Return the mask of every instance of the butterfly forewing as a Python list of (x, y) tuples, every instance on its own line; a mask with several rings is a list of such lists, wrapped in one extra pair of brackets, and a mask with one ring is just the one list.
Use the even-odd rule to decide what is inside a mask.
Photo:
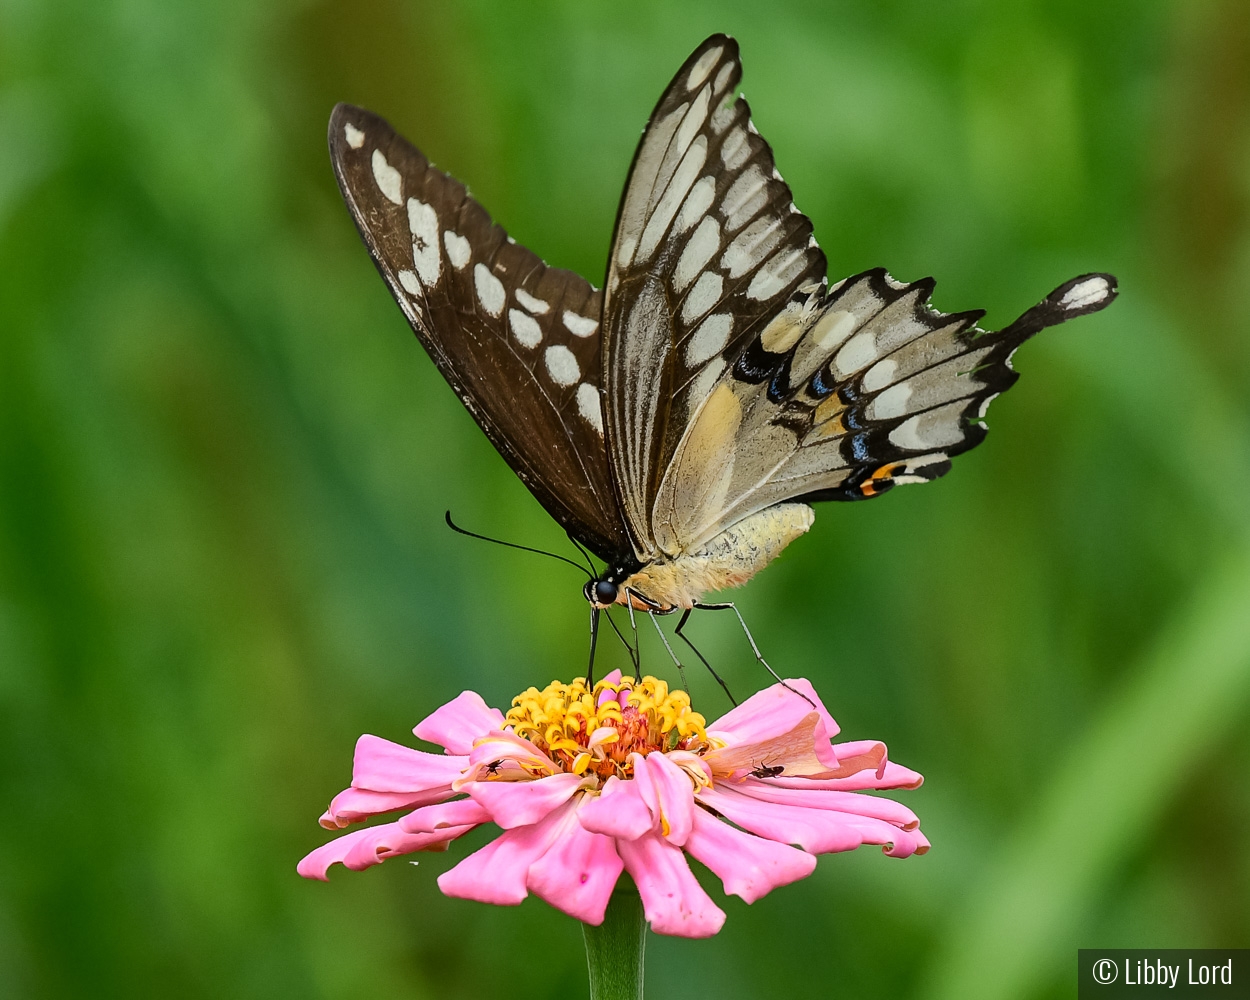
[(417, 335), (455, 392), (520, 478), (563, 528), (607, 561), (630, 549), (611, 483), (604, 437), (601, 398), (601, 293), (575, 273), (546, 266), (534, 253), (513, 242), (456, 180), (433, 168), (421, 153), (396, 134), (384, 120), (362, 109), (340, 104), (332, 115), (329, 133), (331, 155), (341, 190), (373, 259)]
[(608, 266), (605, 302), (605, 374), (608, 447), (618, 495), (638, 559), (656, 555), (655, 505), (662, 480), (697, 408), (742, 349), (799, 289), (814, 290), (825, 276), (825, 258), (813, 240), (811, 222), (794, 207), (790, 191), (775, 169), (771, 150), (753, 127), (746, 101), (732, 97), (742, 72), (735, 41), (714, 35), (693, 53), (662, 95), (640, 142), (622, 200)]

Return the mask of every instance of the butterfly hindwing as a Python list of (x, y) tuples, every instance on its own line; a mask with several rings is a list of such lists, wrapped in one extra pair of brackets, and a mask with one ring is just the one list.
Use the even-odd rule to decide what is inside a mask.
[(950, 458), (979, 444), (987, 432), (982, 421), (989, 403), (1018, 379), (1010, 360), (1021, 343), (1043, 328), (1103, 308), (1117, 295), (1113, 277), (1094, 273), (1070, 280), (1004, 330), (987, 332), (975, 326), (981, 311), (945, 315), (929, 306), (932, 279), (902, 285), (878, 268), (793, 301), (749, 344), (715, 386), (686, 431), (660, 491), (656, 536), (677, 550), (694, 551), (729, 526), (755, 512), (784, 501), (855, 500), (879, 496), (895, 485), (930, 481), (950, 470)]
[(629, 548), (612, 487), (604, 439), (601, 394), (601, 293), (575, 273), (545, 265), (534, 253), (513, 242), (459, 182), (437, 170), (380, 117), (341, 103), (332, 114), (329, 132), (331, 154), (340, 188), (372, 257), (412, 327), (450, 385), (512, 468), (560, 525), (606, 560)]
[(640, 142), (622, 200), (609, 259), (605, 299), (605, 385), (608, 448), (618, 495), (638, 559), (655, 556), (654, 506), (664, 474), (694, 412), (728, 364), (798, 289), (815, 290), (825, 275), (825, 258), (812, 238), (812, 223), (795, 208), (790, 191), (775, 169), (771, 150), (751, 124), (749, 106), (732, 92), (742, 74), (736, 42), (720, 34), (708, 39), (688, 59), (660, 99)]

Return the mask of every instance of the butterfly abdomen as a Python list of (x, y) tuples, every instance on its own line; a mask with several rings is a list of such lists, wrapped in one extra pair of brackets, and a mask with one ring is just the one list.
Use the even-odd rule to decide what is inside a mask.
[(779, 555), (788, 544), (806, 532), (815, 520), (812, 507), (799, 503), (782, 503), (767, 508), (743, 519), (714, 537), (697, 551), (659, 559), (645, 565), (622, 583), (617, 603), (628, 604), (628, 591), (635, 591), (668, 610), (694, 607), (706, 593), (742, 586)]

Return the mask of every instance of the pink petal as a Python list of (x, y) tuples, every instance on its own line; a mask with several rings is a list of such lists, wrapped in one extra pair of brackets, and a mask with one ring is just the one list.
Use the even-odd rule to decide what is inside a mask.
[(458, 697), (442, 706), (417, 725), (413, 731), (418, 738), (443, 746), (450, 754), (468, 755), (472, 749), (474, 740), (490, 731), (501, 728), (505, 721), (502, 713), (486, 704), (479, 694), (471, 691), (463, 691)]
[(655, 828), (655, 822), (641, 795), (636, 780), (624, 781), (615, 776), (610, 776), (598, 796), (589, 798), (578, 811), (578, 818), (583, 828), (590, 832), (602, 834), (622, 840), (634, 840)]
[(930, 848), (930, 842), (919, 829), (908, 831), (900, 831), (893, 835), (893, 839), (873, 839), (865, 838), (866, 842), (883, 844), (883, 853), (891, 857), (898, 858), (908, 857), (913, 854), (922, 855), (926, 854)]
[(790, 846), (747, 834), (714, 817), (704, 809), (695, 809), (693, 831), (686, 845), (686, 851), (720, 878), (726, 893), (738, 895), (748, 903), (752, 903), (780, 885), (788, 884), (810, 875), (816, 865), (816, 857)]
[(528, 889), (558, 909), (586, 923), (597, 925), (602, 923), (605, 911), (623, 866), (612, 838), (587, 832), (577, 820), (578, 809), (574, 808), (565, 812), (554, 845), (537, 861), (530, 866), (526, 882)]
[(382, 792), (416, 792), (449, 785), (458, 777), (467, 763), (466, 758), (426, 753), (366, 733), (357, 740), (353, 765), (352, 787)]
[(574, 795), (585, 779), (578, 774), (562, 773), (532, 781), (478, 781), (464, 786), (463, 790), (488, 811), (493, 821), (505, 830), (535, 824)]
[(839, 732), (838, 726), (820, 700), (810, 682), (802, 678), (786, 679), (791, 687), (811, 699), (811, 703), (780, 684), (775, 684), (757, 693), (722, 717), (706, 727), (707, 732), (722, 739), (731, 746), (743, 743), (753, 743), (784, 735), (792, 730), (812, 711), (816, 711), (821, 719), (816, 731), (815, 750), (818, 759), (832, 769), (838, 765), (828, 741)]
[(741, 783), (733, 786), (734, 791), (761, 801), (790, 805), (808, 809), (829, 810), (860, 815), (882, 820), (904, 829), (912, 829), (919, 825), (918, 817), (908, 808), (893, 800), (856, 792), (808, 789), (791, 786), (785, 788), (770, 783), (772, 779), (748, 778)]
[(876, 770), (868, 769), (844, 779), (848, 784), (835, 786), (844, 790), (859, 788), (889, 789), (894, 788), (917, 788), (923, 783), (923, 776), (913, 770), (889, 761), (885, 746), (877, 741), (856, 741), (834, 745), (834, 750), (843, 768), (857, 757), (871, 757), (880, 754), (881, 760)]
[[(872, 740), (861, 740), (859, 741), (850, 741), (834, 744), (834, 749), (837, 754), (842, 768), (847, 768), (850, 763), (857, 759), (862, 760), (865, 768), (875, 773), (879, 773), (888, 759), (888, 750), (883, 742)], [(876, 768), (871, 766), (873, 759), (878, 761)]]
[(725, 914), (712, 902), (692, 874), (681, 851), (657, 835), (650, 834), (631, 841), (617, 841), (617, 849), (641, 894), (646, 918), (654, 932), (693, 938), (709, 937), (718, 932), (725, 920)]
[(781, 843), (798, 845), (810, 853), (817, 854), (852, 850), (864, 843), (903, 845), (904, 850), (917, 842), (913, 835), (882, 821), (858, 815), (763, 802), (727, 788), (715, 787), (702, 789), (698, 797), (700, 803), (710, 806), (730, 821), (749, 832)]
[(433, 833), (415, 835), (404, 833), (396, 822), (356, 831), (336, 839), (311, 852), (298, 863), (297, 871), (302, 877), (326, 880), (329, 867), (335, 863), (342, 863), (351, 870), (362, 870), (393, 856), (410, 853), (443, 845), (468, 831), (472, 826), (446, 828)]
[(454, 801), (431, 805), (416, 810), (398, 820), (398, 824), (404, 832), (412, 834), (431, 833), (450, 827), (475, 826), (490, 820), (489, 812), (472, 799), (459, 799)]
[[(652, 809), (653, 817), (659, 822), (661, 834), (673, 845), (679, 847), (684, 846), (691, 832), (695, 810), (692, 783), (688, 775), (661, 753), (652, 753), (645, 758), (648, 782), (644, 782), (640, 788), (644, 799)], [(648, 799), (648, 783), (655, 803)]]
[(480, 737), (469, 757), (470, 764), (481, 767), (497, 760), (511, 761), (545, 771), (549, 774), (560, 773), (560, 768), (552, 762), (550, 758), (531, 742), (513, 733), (500, 730), (493, 730)]
[(545, 854), (561, 831), (565, 810), (573, 810), (573, 804), (569, 803), (550, 814), (539, 823), (506, 831), (498, 838), (467, 857), (452, 869), (439, 876), (438, 884), (444, 895), (498, 905), (518, 905), (528, 894), (526, 885), (529, 868)]
[[(924, 780), (922, 775), (894, 762), (884, 761), (880, 777), (873, 769), (867, 769), (845, 778), (814, 778), (779, 776), (771, 780), (782, 787), (824, 789), (841, 791), (884, 790), (899, 788), (912, 789), (920, 786)], [(836, 744), (833, 751), (841, 753)]]
[(378, 792), (353, 788), (349, 788), (335, 796), (319, 823), (327, 829), (338, 829), (372, 816), (402, 809), (410, 809), (440, 801), (450, 796), (452, 792), (450, 785), (419, 792)]

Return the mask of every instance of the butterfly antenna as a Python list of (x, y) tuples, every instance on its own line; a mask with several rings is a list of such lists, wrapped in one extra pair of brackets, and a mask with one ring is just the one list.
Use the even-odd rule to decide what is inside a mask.
[(592, 557), (588, 551), (576, 538), (569, 534), (568, 538), (586, 559), (591, 576), (594, 577), (598, 575), (594, 565)]
[(449, 510), (445, 514), (445, 519), (448, 526), (457, 533), (488, 542), (557, 559), (572, 566), (580, 572), (585, 572), (584, 568), (576, 562), (558, 554), (523, 545), (502, 540), (476, 533), (463, 528), (455, 523)]

